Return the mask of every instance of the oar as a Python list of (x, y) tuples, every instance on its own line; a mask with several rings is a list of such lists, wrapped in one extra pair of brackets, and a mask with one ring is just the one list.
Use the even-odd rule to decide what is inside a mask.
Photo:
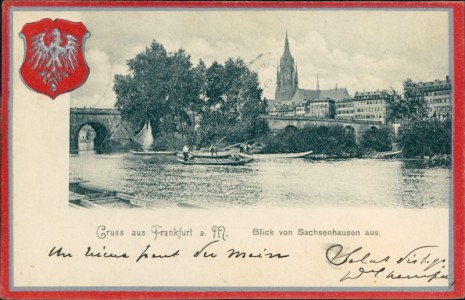
[(216, 143), (213, 145), (215, 146), (222, 142), (226, 137), (226, 136), (222, 138)]
[[(215, 147), (217, 146), (215, 145), (217, 145), (223, 141), (226, 137), (226, 136), (222, 138), (216, 143), (212, 145)], [(200, 150), (203, 152), (207, 152), (211, 151), (208, 149), (206, 150)]]
[[(224, 147), (226, 149), (234, 147), (243, 143), (244, 142), (240, 142), (235, 144), (234, 144)], [(248, 143), (256, 140), (257, 139), (252, 139), (247, 141), (246, 142)]]

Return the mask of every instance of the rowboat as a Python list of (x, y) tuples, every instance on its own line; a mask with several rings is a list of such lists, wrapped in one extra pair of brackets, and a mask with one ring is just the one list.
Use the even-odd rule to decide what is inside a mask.
[(228, 159), (222, 160), (210, 160), (212, 159), (206, 160), (193, 160), (185, 161), (182, 159), (177, 159), (177, 162), (178, 161), (185, 165), (226, 165), (233, 166), (244, 165), (249, 162), (253, 160), (252, 158), (246, 158), (248, 159), (232, 160)]
[(314, 151), (306, 151), (308, 152), (292, 153), (286, 153), (266, 154), (249, 154), (239, 153), (239, 156), (246, 158), (251, 158), (260, 160), (261, 159), (285, 158), (300, 158), (305, 157), (311, 154)]
[(383, 159), (393, 158), (399, 156), (399, 154), (403, 151), (388, 151), (386, 152), (379, 152), (374, 155), (374, 158)]
[[(231, 153), (229, 152), (220, 152), (216, 154), (213, 155), (212, 156), (210, 152), (191, 152), (192, 157), (196, 158), (209, 159), (223, 159), (227, 158), (231, 156)], [(177, 156), (181, 158), (183, 158), (183, 154), (178, 154)]]
[(149, 156), (156, 155), (176, 155), (177, 153), (177, 151), (137, 151), (131, 150), (130, 152), (135, 155)]
[(100, 208), (104, 207), (113, 208), (136, 208), (134, 209), (146, 208), (150, 209), (155, 208), (169, 208), (177, 206), (175, 205), (182, 207), (182, 203), (169, 203), (165, 201), (155, 200), (150, 200), (138, 197), (135, 193), (116, 190), (94, 184), (86, 180), (79, 178), (69, 178), (69, 206), (76, 209), (91, 208)]
[(310, 154), (312, 155), (308, 155), (308, 157), (314, 160), (323, 160), (334, 159), (343, 158), (347, 158), (347, 155), (337, 156), (339, 155), (329, 154)]

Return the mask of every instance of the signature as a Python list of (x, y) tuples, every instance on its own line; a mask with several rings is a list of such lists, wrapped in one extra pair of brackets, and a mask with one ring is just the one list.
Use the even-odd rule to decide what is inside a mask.
[[(383, 255), (379, 256), (365, 250), (361, 247), (358, 247), (353, 250), (347, 250), (340, 244), (335, 244), (326, 249), (326, 259), (332, 266), (341, 266), (346, 265), (351, 266), (355, 266), (357, 270), (350, 270), (338, 281), (355, 280), (370, 275), (374, 278), (379, 278), (383, 276), (388, 279), (397, 280), (425, 279), (429, 282), (440, 279), (448, 280), (448, 274), (443, 274), (446, 264), (446, 259), (433, 256), (433, 250), (439, 246), (429, 245), (421, 246), (409, 251), (404, 255), (399, 257), (392, 257), (388, 255)], [(396, 268), (401, 268), (405, 271), (405, 265), (414, 270), (410, 273), (396, 270)]]

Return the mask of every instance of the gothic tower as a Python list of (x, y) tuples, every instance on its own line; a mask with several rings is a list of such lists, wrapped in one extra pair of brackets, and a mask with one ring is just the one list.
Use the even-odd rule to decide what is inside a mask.
[(289, 48), (289, 44), (287, 35), (287, 31), (286, 34), (284, 52), (280, 60), (280, 63), (277, 70), (277, 84), (275, 96), (275, 100), (289, 100), (293, 97), (295, 93), (298, 88), (298, 80), (297, 67), (291, 54)]

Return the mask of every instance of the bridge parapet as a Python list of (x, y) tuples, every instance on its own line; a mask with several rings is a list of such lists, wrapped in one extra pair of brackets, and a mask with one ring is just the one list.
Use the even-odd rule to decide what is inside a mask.
[(71, 108), (70, 111), (71, 114), (75, 114), (94, 115), (121, 115), (120, 111), (119, 111), (116, 109), (93, 108)]
[(353, 131), (355, 135), (356, 140), (359, 142), (363, 134), (363, 133), (373, 128), (387, 128), (390, 126), (387, 124), (382, 124), (381, 122), (373, 121), (358, 120), (336, 119), (329, 119), (319, 118), (300, 116), (266, 116), (270, 129), (275, 131), (284, 129), (289, 126), (293, 126), (298, 128), (302, 128), (307, 125), (322, 126), (333, 126), (340, 125)]
[(319, 122), (336, 123), (334, 124), (341, 123), (366, 124), (377, 125), (386, 125), (379, 121), (355, 120), (357, 119), (342, 119), (320, 118), (315, 117), (299, 116), (267, 116), (265, 117), (269, 120), (296, 120), (300, 121)]

